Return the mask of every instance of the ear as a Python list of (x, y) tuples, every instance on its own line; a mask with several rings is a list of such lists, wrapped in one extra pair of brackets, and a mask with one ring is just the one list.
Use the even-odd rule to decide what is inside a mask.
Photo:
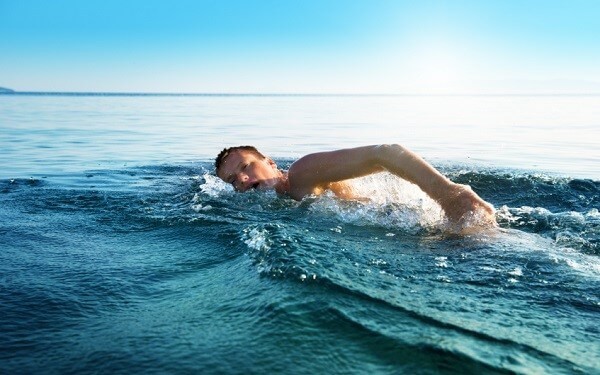
[(267, 160), (269, 164), (272, 168), (277, 169), (277, 165), (276, 164), (271, 158), (267, 158)]

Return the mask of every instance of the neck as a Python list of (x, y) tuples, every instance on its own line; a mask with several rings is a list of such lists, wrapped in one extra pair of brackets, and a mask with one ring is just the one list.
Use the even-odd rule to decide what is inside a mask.
[(276, 184), (275, 187), (275, 191), (279, 194), (287, 194), (289, 191), (289, 186), (288, 173), (280, 170), (280, 175), (279, 180)]

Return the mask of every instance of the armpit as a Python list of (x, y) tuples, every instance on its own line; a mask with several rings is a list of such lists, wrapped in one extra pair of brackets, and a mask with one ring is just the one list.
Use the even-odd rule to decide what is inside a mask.
[(358, 199), (362, 198), (357, 196), (355, 191), (352, 186), (348, 183), (344, 181), (334, 182), (329, 184), (328, 189), (332, 191), (337, 197), (344, 199)]

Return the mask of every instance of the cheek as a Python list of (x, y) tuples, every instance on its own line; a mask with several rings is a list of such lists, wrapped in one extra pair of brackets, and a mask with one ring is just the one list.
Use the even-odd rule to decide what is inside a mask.
[(269, 165), (265, 165), (264, 168), (264, 174), (270, 176), (274, 175), (274, 169)]

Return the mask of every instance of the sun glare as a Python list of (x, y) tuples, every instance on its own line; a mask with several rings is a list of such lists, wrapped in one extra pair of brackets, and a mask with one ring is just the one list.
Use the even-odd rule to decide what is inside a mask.
[(411, 76), (412, 84), (416, 86), (416, 90), (420, 93), (442, 94), (459, 93), (467, 91), (471, 88), (468, 82), (469, 75), (466, 70), (468, 62), (465, 57), (461, 55), (461, 49), (454, 47), (455, 43), (441, 42), (423, 44), (411, 57), (409, 61), (408, 72)]
[(389, 45), (405, 46), (394, 50), (388, 50), (388, 65), (385, 70), (387, 74), (388, 81), (383, 84), (388, 87), (388, 91), (419, 94), (454, 94), (477, 93), (481, 87), (476, 83), (482, 80), (482, 72), (488, 64), (486, 64), (487, 58), (480, 55), (481, 47), (473, 45), (473, 41), (462, 35), (448, 31), (444, 34), (441, 30), (413, 34), (400, 42)]

